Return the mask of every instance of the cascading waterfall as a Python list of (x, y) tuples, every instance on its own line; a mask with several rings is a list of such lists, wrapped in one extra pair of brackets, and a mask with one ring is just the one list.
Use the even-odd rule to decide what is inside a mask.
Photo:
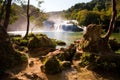
[(54, 30), (55, 32), (59, 32), (63, 31), (62, 26), (59, 24), (55, 24), (54, 26)]
[(57, 32), (66, 31), (71, 31), (75, 32), (78, 31), (82, 31), (83, 29), (82, 28), (78, 26), (78, 24), (76, 20), (65, 20), (59, 19), (55, 19), (53, 20), (48, 20), (44, 22), (44, 30), (47, 31), (53, 31)]

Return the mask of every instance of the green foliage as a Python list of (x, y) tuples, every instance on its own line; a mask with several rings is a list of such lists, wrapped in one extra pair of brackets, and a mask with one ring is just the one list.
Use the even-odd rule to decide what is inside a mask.
[[(17, 20), (18, 18), (16, 10), (17, 10), (15, 6), (17, 5), (13, 4), (12, 3), (11, 9), (10, 18), (9, 22), (10, 21), (9, 23), (11, 24)], [(5, 16), (5, 12), (2, 17), (2, 20), (4, 20)], [(2, 6), (0, 2), (0, 14), (1, 12), (1, 6)]]
[[(35, 7), (31, 5), (30, 6), (30, 11), (29, 9), (30, 14), (29, 12), (31, 20), (31, 21), (35, 23), (35, 26), (41, 26), (43, 21), (47, 19), (47, 14), (46, 14), (40, 10), (40, 9)], [(26, 5), (22, 5), (22, 7), (18, 5), (15, 3), (13, 3), (11, 7), (10, 21), (10, 24), (14, 23), (16, 21), (22, 16), (26, 16)], [(1, 12), (1, 6), (2, 2), (1, 4), (2, 0), (0, 3), (0, 14)], [(3, 16), (2, 15), (2, 20), (4, 20), (5, 12)]]
[(29, 41), (24, 39), (20, 36), (14, 36), (16, 37), (12, 37), (12, 41), (16, 44), (20, 46), (27, 46), (28, 42)]
[(90, 11), (86, 13), (85, 12), (83, 16), (82, 14), (80, 20), (79, 24), (81, 25), (85, 25), (86, 26), (90, 24), (99, 24), (100, 22), (100, 15), (96, 12), (90, 12)]
[(89, 53), (83, 53), (83, 55), (81, 57), (80, 62), (81, 60), (80, 66), (83, 67), (88, 66), (88, 68), (96, 71), (102, 71), (107, 72), (105, 71), (112, 72), (116, 72), (120, 73), (120, 62), (119, 64), (120, 59), (120, 55), (116, 55), (114, 54), (105, 56)]
[[(73, 6), (66, 11), (66, 18), (69, 19), (74, 19), (78, 20), (79, 24), (79, 25), (83, 25), (86, 26), (92, 23), (97, 24), (102, 24), (104, 26), (108, 27), (109, 25), (110, 20), (111, 16), (111, 11), (112, 13), (111, 9), (112, 7), (111, 3), (111, 0), (98, 0), (100, 1), (96, 0), (93, 0), (87, 3), (78, 3)], [(118, 13), (117, 20), (119, 20), (120, 6), (120, 0), (117, 0), (117, 9)]]
[[(36, 6), (30, 5), (29, 13), (30, 15), (30, 19), (34, 24), (35, 22), (35, 26), (39, 26), (38, 27), (42, 25), (43, 23), (42, 22), (47, 19), (47, 14), (43, 12), (38, 8), (34, 7)], [(26, 13), (27, 5), (22, 5), (22, 8), (21, 8), (24, 12), (25, 13)], [(22, 12), (22, 14), (23, 14), (23, 13)]]
[(91, 64), (89, 63), (92, 62), (94, 58), (94, 56), (92, 54), (88, 53), (83, 53), (81, 57), (80, 58), (81, 63), (79, 65), (82, 67), (84, 67)]
[(28, 41), (26, 39), (22, 39), (21, 41), (20, 39), (20, 46), (27, 46), (28, 45)]

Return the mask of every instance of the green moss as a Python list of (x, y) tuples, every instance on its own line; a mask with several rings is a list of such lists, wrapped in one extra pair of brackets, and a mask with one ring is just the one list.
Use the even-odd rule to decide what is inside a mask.
[(16, 35), (12, 34), (14, 35), (10, 35), (10, 37), (23, 37), (20, 35)]
[(73, 55), (73, 60), (79, 60), (82, 54), (80, 53), (75, 53), (74, 57)]
[(111, 38), (109, 41), (110, 46), (113, 51), (116, 51), (120, 49), (120, 43), (118, 43), (116, 39), (112, 38), (114, 39)]
[(83, 67), (88, 66), (88, 68), (96, 71), (101, 71), (112, 72), (116, 72), (120, 73), (120, 62), (119, 64), (120, 60), (120, 55), (116, 55), (114, 54), (106, 56), (102, 55), (98, 55), (89, 53), (84, 53), (81, 57), (80, 62), (81, 60), (80, 66)]
[(57, 56), (57, 57), (60, 61), (64, 61), (65, 59), (64, 53), (59, 53)]
[(47, 74), (55, 74), (61, 71), (61, 66), (59, 61), (55, 56), (51, 56), (47, 58), (46, 59), (43, 63), (44, 63), (44, 69)]
[(36, 35), (32, 33), (29, 33), (28, 36), (28, 38), (34, 37)]
[(60, 46), (63, 46), (67, 44), (65, 42), (60, 40), (56, 40), (56, 44)]
[(61, 63), (62, 69), (67, 69), (71, 67), (71, 62), (69, 61), (62, 61)]
[(10, 43), (6, 42), (2, 43), (1, 42), (0, 49), (0, 54), (3, 54), (1, 55), (0, 56), (0, 73), (8, 69), (14, 68), (16, 66), (21, 65), (22, 67), (23, 64), (27, 64), (28, 63), (27, 60), (27, 56), (25, 54), (21, 54), (21, 53), (15, 51), (12, 47)]
[(41, 35), (35, 36), (34, 34), (33, 38), (30, 39), (28, 45), (28, 47), (30, 50), (35, 48), (46, 47), (55, 48), (56, 46), (56, 44), (49, 38), (45, 35)]
[(23, 38), (20, 37), (13, 37), (12, 39), (14, 43), (19, 44), (21, 39)]
[(120, 54), (120, 49), (115, 52), (115, 53)]

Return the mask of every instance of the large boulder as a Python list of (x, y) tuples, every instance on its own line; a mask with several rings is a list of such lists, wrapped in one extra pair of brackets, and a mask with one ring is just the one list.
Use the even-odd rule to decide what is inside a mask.
[(25, 66), (27, 66), (28, 60), (26, 55), (22, 53), (15, 51), (12, 46), (11, 43), (10, 43), (6, 41), (2, 42), (0, 42), (1, 46), (0, 44), (0, 55), (1, 53), (0, 58), (0, 75), (2, 71), (3, 73), (5, 70), (13, 68), (19, 65), (22, 67)]
[(106, 73), (110, 73), (114, 74), (115, 73), (119, 74), (120, 72), (120, 62), (119, 64), (120, 60), (120, 55), (112, 54), (108, 56), (96, 54), (86, 53), (85, 53), (80, 57), (82, 58), (78, 61), (80, 61), (79, 66), (81, 67), (85, 67), (86, 65), (88, 69), (93, 70), (99, 72), (103, 71), (101, 72), (104, 73), (102, 72)]
[(101, 36), (101, 26), (95, 24), (91, 24), (87, 26), (86, 31), (83, 36), (83, 38), (78, 41), (80, 42), (76, 44), (78, 44), (78, 46), (77, 50), (79, 50), (79, 52), (88, 52), (95, 53), (104, 54), (108, 53), (106, 54), (113, 53), (110, 47), (108, 42), (103, 38)]
[(94, 41), (98, 41), (101, 37), (101, 26), (99, 26), (101, 25), (91, 24), (87, 26), (85, 31), (84, 32), (83, 37), (85, 40)]
[(76, 52), (76, 48), (74, 44), (71, 44), (70, 46), (66, 48), (62, 48), (54, 51), (53, 52), (49, 52), (46, 56), (55, 56), (61, 61), (70, 61), (71, 62)]
[(51, 48), (55, 48), (56, 46), (56, 44), (52, 41), (53, 40), (49, 38), (45, 35), (41, 35), (43, 34), (39, 35), (36, 36), (34, 34), (30, 40), (29, 39), (28, 45), (28, 49), (31, 50), (37, 48), (44, 48), (42, 47)]
[(42, 71), (43, 71), (48, 74), (55, 74), (60, 72), (61, 70), (61, 66), (59, 60), (54, 56), (48, 56), (50, 57), (46, 57), (45, 61), (43, 63)]

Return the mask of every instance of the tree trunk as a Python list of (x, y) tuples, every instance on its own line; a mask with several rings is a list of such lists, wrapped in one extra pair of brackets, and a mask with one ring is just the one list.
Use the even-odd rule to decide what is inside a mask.
[(0, 25), (2, 25), (2, 18), (5, 11), (5, 8), (6, 0), (3, 2), (3, 4), (1, 8), (0, 19)]
[(114, 29), (114, 26), (116, 18), (117, 13), (116, 6), (116, 0), (111, 0), (112, 2), (112, 15), (110, 23), (109, 28), (107, 32), (104, 37), (106, 41), (107, 40), (108, 41), (110, 36), (112, 33)]
[(6, 31), (7, 31), (7, 29), (9, 22), (11, 9), (11, 4), (12, 0), (7, 0), (6, 8), (6, 12), (4, 21), (4, 25), (3, 25)]
[[(11, 9), (11, 4), (12, 0), (6, 0), (5, 9), (6, 14), (5, 15), (4, 24), (2, 25), (0, 25), (0, 74), (2, 74), (7, 70), (14, 68), (15, 66), (20, 64), (22, 67), (22, 68), (27, 66), (27, 64), (24, 66), (23, 66), (25, 63), (28, 63), (27, 58), (24, 54), (19, 54), (21, 53), (16, 52), (12, 45), (11, 40), (10, 42), (9, 35), (7, 33), (7, 29), (9, 22), (10, 15)], [(24, 59), (22, 58), (24, 55)], [(11, 78), (8, 79), (11, 80)], [(2, 21), (2, 16), (1, 19)]]
[(27, 11), (27, 28), (26, 33), (24, 37), (24, 39), (27, 39), (28, 34), (29, 30), (30, 18), (29, 20), (30, 15), (29, 14), (29, 10), (30, 0), (28, 0)]
[[(0, 29), (1, 33), (0, 34), (3, 36), (0, 36), (1, 38), (1, 40), (6, 41), (6, 39), (9, 43), (10, 41), (10, 40), (9, 36), (7, 32), (7, 28), (9, 23), (9, 21), (11, 10), (11, 4), (12, 0), (5, 0), (3, 4), (1, 9), (0, 20), (0, 26), (1, 28)], [(3, 21), (4, 23), (2, 25), (2, 17), (4, 14), (5, 12), (5, 17)], [(2, 39), (2, 37), (3, 37), (3, 38)]]

